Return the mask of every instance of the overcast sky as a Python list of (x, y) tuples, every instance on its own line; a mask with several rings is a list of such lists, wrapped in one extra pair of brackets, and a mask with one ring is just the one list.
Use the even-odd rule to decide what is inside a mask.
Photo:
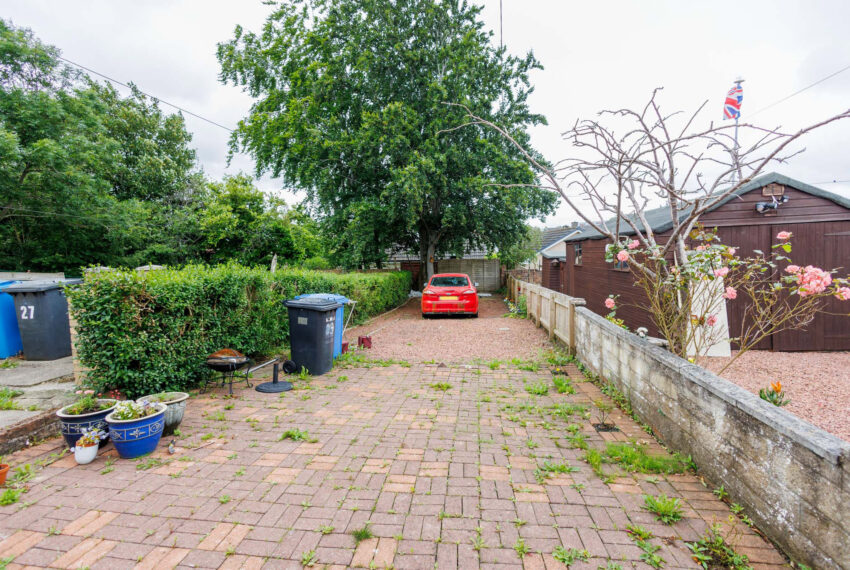
[[(850, 64), (850, 1), (821, 1), (637, 1), (503, 0), (504, 44), (517, 55), (532, 49), (545, 68), (532, 76), (536, 90), (531, 99), (532, 109), (545, 115), (550, 125), (533, 130), (531, 143), (553, 162), (570, 155), (570, 148), (559, 135), (578, 119), (590, 117), (603, 108), (642, 106), (655, 87), (664, 87), (662, 100), (667, 110), (693, 110), (708, 98), (708, 118), (720, 120), (725, 94), (737, 76), (745, 77), (742, 119), (762, 125), (795, 129), (850, 108), (850, 69), (762, 113), (757, 111)], [(258, 0), (114, 0), (92, 1), (0, 0), (0, 14), (18, 26), (29, 27), (44, 41), (58, 46), (66, 58), (121, 81), (136, 83), (142, 90), (232, 128), (247, 113), (252, 101), (236, 87), (219, 84), (215, 43), (229, 39), (236, 24), (257, 31), (271, 8)], [(823, 128), (803, 141), (807, 151), (777, 171), (850, 197), (850, 120)], [(212, 178), (240, 171), (253, 173), (253, 160), (247, 156), (237, 156), (227, 167), (228, 132), (187, 115), (186, 119), (203, 170)], [(499, 43), (499, 0), (485, 0), (484, 18)], [(260, 187), (280, 194), (291, 203), (300, 199), (271, 178), (261, 179)], [(546, 225), (566, 223), (577, 217), (562, 206)]]

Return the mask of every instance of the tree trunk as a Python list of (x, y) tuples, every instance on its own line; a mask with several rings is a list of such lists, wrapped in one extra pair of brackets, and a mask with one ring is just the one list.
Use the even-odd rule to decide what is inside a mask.
[(427, 247), (427, 258), (426, 263), (427, 275), (428, 281), (434, 275), (435, 271), (435, 265), (434, 261), (436, 249), (436, 245), (437, 245), (435, 240), (429, 240)]
[(439, 237), (439, 233), (430, 232), (423, 229), (420, 233), (420, 259), (422, 266), (425, 270), (425, 282), (429, 281), (435, 271), (435, 258)]

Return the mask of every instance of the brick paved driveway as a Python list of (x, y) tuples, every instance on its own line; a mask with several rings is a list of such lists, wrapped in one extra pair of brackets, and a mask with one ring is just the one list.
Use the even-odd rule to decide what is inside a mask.
[[(8, 567), (96, 568), (300, 568), (303, 562), (334, 567), (457, 568), (564, 568), (551, 555), (559, 547), (588, 552), (589, 560), (574, 563), (572, 568), (648, 568), (625, 526), (635, 523), (652, 532), (665, 568), (695, 567), (682, 540), (696, 540), (713, 520), (726, 521), (731, 511), (692, 475), (627, 475), (605, 484), (582, 459), (583, 452), (570, 446), (570, 429), (584, 435), (589, 446), (601, 448), (605, 439), (648, 439), (636, 424), (615, 410), (613, 420), (622, 431), (598, 433), (580, 410), (570, 417), (563, 403), (587, 404), (601, 395), (593, 384), (575, 380), (576, 394), (531, 395), (523, 387), (540, 381), (551, 385), (551, 374), (510, 368), (414, 366), (339, 369), (281, 397), (242, 389), (233, 400), (223, 398), (224, 391), (190, 399), (177, 455), (170, 456), (161, 449), (145, 461), (108, 460), (110, 445), (92, 465), (78, 466), (68, 456), (41, 469), (18, 504), (0, 508), (0, 557), (15, 559)], [(784, 558), (750, 529), (739, 523), (739, 551), (749, 555), (754, 567), (775, 568)], [(684, 505), (684, 519), (667, 527), (642, 508), (642, 494), (680, 496)], [(11, 458), (14, 464), (35, 460), (59, 448), (55, 439)], [(576, 472), (558, 473), (539, 482), (534, 471), (546, 463), (576, 466)], [(351, 532), (366, 526), (374, 537), (356, 544)], [(305, 440), (280, 439), (284, 431), (301, 429)], [(655, 442), (648, 443), (653, 452), (663, 452)]]

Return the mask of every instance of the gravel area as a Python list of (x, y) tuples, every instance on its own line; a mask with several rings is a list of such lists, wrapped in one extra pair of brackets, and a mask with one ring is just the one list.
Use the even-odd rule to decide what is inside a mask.
[[(791, 402), (785, 409), (803, 419), (845, 440), (850, 441), (850, 352), (785, 352), (751, 351), (746, 353), (722, 373), (723, 377), (756, 394), (760, 388), (768, 387), (770, 382), (779, 380)], [(727, 358), (708, 358), (707, 368), (716, 372), (727, 362)]]
[(345, 337), (352, 347), (356, 345), (358, 335), (368, 335), (372, 336), (373, 348), (368, 352), (371, 358), (404, 360), (412, 363), (436, 361), (450, 363), (497, 360), (509, 360), (515, 358), (526, 360), (539, 357), (542, 350), (549, 346), (547, 334), (529, 320), (503, 317), (507, 309), (502, 297), (480, 297), (479, 317), (475, 319), (458, 316), (422, 319), (419, 298), (410, 299), (406, 304), (367, 323), (346, 332)]

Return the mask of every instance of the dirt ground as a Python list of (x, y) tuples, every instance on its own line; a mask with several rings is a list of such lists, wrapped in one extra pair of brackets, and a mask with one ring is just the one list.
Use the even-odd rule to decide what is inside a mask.
[[(785, 352), (751, 351), (741, 356), (721, 376), (756, 394), (762, 388), (767, 388), (772, 381), (780, 381), (791, 402), (785, 409), (803, 419), (850, 442), (850, 352)], [(729, 360), (724, 358), (708, 358), (707, 368), (716, 372)]]
[(403, 360), (413, 363), (434, 361), (452, 363), (479, 361), (520, 359), (525, 360), (538, 358), (543, 350), (549, 345), (547, 334), (526, 320), (505, 317), (507, 309), (502, 297), (480, 297), (479, 317), (474, 319), (462, 316), (453, 316), (422, 319), (419, 298), (412, 298), (404, 305), (371, 321), (345, 332), (344, 338), (352, 347), (356, 346), (358, 335), (368, 335), (372, 337), (373, 347), (370, 351), (370, 358)]

